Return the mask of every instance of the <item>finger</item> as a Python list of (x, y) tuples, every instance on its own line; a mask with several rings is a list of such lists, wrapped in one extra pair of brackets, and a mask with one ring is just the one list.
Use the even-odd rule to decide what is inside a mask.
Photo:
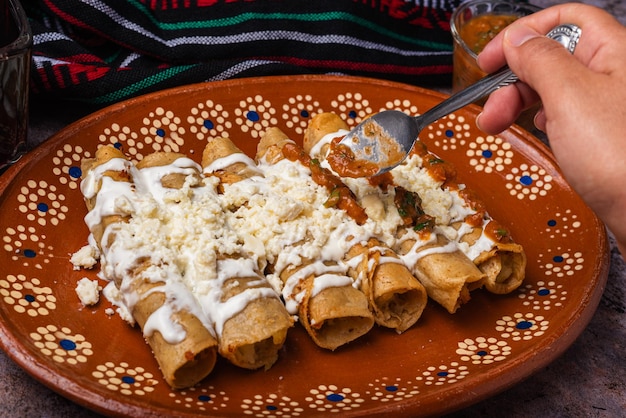
[(519, 91), (513, 86), (506, 86), (491, 94), (483, 106), (483, 110), (477, 118), (476, 123), (479, 129), (489, 134), (498, 134), (510, 126), (522, 110), (521, 99), (519, 95)]
[[(519, 19), (513, 23), (492, 40), (478, 56), (478, 64), (485, 71), (489, 73), (501, 68), (507, 61), (505, 54), (507, 47), (504, 40), (510, 30), (514, 30), (521, 26), (525, 26), (531, 31), (535, 32), (535, 36), (542, 36), (558, 25), (568, 23), (575, 24), (581, 28), (584, 34), (581, 38), (576, 50), (576, 55), (583, 64), (588, 65), (594, 63), (611, 63), (611, 60), (594, 60), (600, 53), (615, 56), (614, 49), (621, 47), (603, 35), (613, 30), (623, 31), (624, 27), (611, 15), (596, 7), (582, 4), (568, 4), (555, 6), (549, 8)], [(594, 70), (601, 71), (606, 69), (590, 67)], [(520, 39), (516, 42), (521, 45)]]
[[(587, 66), (597, 61), (598, 54), (610, 53), (607, 49), (620, 44), (612, 41), (613, 37), (607, 37), (606, 34), (614, 30), (623, 31), (624, 27), (610, 14), (597, 7), (583, 4), (574, 3), (552, 7), (520, 19), (516, 22), (528, 27), (540, 34), (545, 34), (557, 26), (563, 24), (574, 24), (581, 28), (583, 34), (580, 39), (575, 52), (576, 57)], [(503, 39), (507, 38), (506, 29), (503, 35)], [(597, 71), (600, 69), (592, 68)], [(506, 50), (506, 41), (504, 46)]]
[(576, 79), (581, 80), (581, 74), (589, 71), (558, 42), (541, 36), (528, 26), (518, 25), (505, 32), (503, 39), (504, 51), (509, 67), (518, 76), (520, 80), (528, 84), (542, 96), (549, 96), (556, 93), (565, 86), (570, 86)]
[(539, 100), (536, 94), (530, 87), (523, 83), (519, 82), (518, 83), (498, 89), (496, 92), (492, 93), (484, 105), (483, 110), (476, 122), (480, 129), (489, 134), (498, 134), (507, 128), (518, 118), (522, 111), (534, 105)]

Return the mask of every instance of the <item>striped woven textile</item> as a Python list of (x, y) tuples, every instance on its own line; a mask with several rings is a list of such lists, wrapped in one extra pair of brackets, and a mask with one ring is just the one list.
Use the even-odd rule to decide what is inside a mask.
[(106, 105), (138, 95), (189, 83), (255, 76), (291, 74), (346, 74), (394, 80), (417, 85), (446, 85), (450, 83), (452, 45), (449, 23), (451, 12), (462, 0), (80, 0), (38, 0), (24, 3), (32, 25), (34, 37), (31, 90), (37, 96), (83, 101), (99, 105)]

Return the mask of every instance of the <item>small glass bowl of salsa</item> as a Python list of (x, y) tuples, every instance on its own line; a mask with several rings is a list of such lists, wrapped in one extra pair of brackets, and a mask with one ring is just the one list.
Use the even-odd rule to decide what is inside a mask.
[(452, 91), (456, 92), (474, 83), (486, 75), (478, 66), (476, 60), (478, 55), (489, 41), (507, 26), (520, 17), (531, 14), (541, 9), (533, 4), (493, 0), (476, 0), (463, 3), (454, 11), (450, 21), (453, 40), (453, 70)]

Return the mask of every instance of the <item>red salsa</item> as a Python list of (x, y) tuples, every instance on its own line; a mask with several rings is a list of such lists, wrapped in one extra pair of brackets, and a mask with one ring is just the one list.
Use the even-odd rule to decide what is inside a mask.
[(332, 169), (342, 177), (349, 177), (353, 178), (364, 177), (369, 177), (375, 175), (380, 169), (378, 165), (370, 161), (356, 159), (352, 150), (346, 145), (339, 142), (342, 138), (334, 138), (330, 144), (330, 151), (327, 157), (327, 160)]
[(288, 143), (283, 146), (282, 151), (283, 155), (290, 161), (298, 161), (305, 166), (310, 168), (313, 181), (317, 184), (324, 187), (329, 191), (330, 195), (325, 204), (328, 207), (336, 207), (343, 210), (360, 225), (364, 224), (367, 220), (367, 216), (364, 209), (358, 203), (355, 196), (349, 188), (342, 182), (340, 178), (332, 174), (332, 172), (322, 167), (317, 159), (311, 158), (304, 150), (293, 143)]
[(466, 44), (475, 54), (479, 54), (492, 39), (507, 26), (519, 17), (515, 15), (484, 14), (475, 17), (466, 22), (460, 29), (460, 36)]

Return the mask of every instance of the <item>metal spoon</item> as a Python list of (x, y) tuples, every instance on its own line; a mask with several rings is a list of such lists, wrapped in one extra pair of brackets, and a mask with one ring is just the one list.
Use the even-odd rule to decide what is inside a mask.
[[(400, 111), (394, 110), (387, 110), (376, 114), (362, 122), (353, 129), (341, 140), (340, 144), (348, 147), (354, 155), (354, 162), (363, 163), (370, 168), (363, 175), (381, 174), (392, 169), (403, 161), (412, 148), (420, 133), (426, 126), (451, 113), (471, 103), (488, 95), (497, 89), (517, 82), (518, 78), (507, 66), (500, 70), (483, 78), (474, 84), (458, 92), (419, 116), (412, 117)], [(565, 24), (557, 27), (550, 31), (546, 36), (557, 41), (573, 53), (581, 34), (581, 30), (578, 26), (571, 24)], [(376, 173), (371, 170), (376, 168), (380, 170)]]

